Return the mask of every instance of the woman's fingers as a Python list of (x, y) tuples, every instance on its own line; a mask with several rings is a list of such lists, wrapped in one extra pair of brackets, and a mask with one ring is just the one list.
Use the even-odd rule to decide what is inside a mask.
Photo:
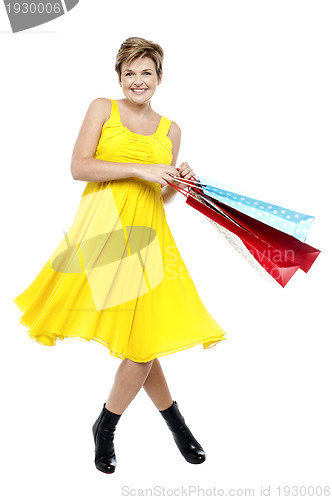
[[(163, 179), (170, 182), (174, 183), (175, 182), (179, 182), (173, 178), (173, 173), (171, 174), (166, 173), (163, 175)], [(177, 177), (177, 174), (176, 175)]]
[(182, 162), (179, 167), (179, 172), (182, 173), (184, 169), (185, 169), (190, 166), (189, 165), (187, 162)]
[(178, 167), (162, 164), (162, 176), (163, 186), (170, 182), (177, 184), (177, 185), (186, 186), (183, 182), (182, 184), (180, 180), (176, 180), (173, 178), (174, 176), (178, 177), (182, 177), (184, 179), (189, 179), (195, 175), (193, 170), (186, 161), (184, 162)]
[(182, 172), (182, 176), (186, 178), (189, 178), (193, 176), (194, 175), (195, 175), (194, 171), (191, 169), (187, 169), (189, 170), (185, 170)]
[(179, 172), (178, 171), (174, 166), (170, 165), (164, 165), (165, 169), (165, 173), (169, 175), (175, 175), (177, 176)]
[(189, 179), (194, 176), (195, 176), (195, 174), (193, 170), (191, 169), (187, 171), (185, 171), (181, 174), (183, 178)]
[(193, 170), (189, 165), (187, 162), (182, 162), (179, 168), (179, 172), (181, 176), (187, 179), (189, 179), (196, 174), (194, 172)]

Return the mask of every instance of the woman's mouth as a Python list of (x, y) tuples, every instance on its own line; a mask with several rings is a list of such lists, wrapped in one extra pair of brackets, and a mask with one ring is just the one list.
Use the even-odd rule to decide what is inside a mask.
[(140, 95), (144, 93), (144, 92), (148, 90), (148, 89), (143, 88), (141, 89), (131, 89), (131, 92), (132, 90), (135, 94)]

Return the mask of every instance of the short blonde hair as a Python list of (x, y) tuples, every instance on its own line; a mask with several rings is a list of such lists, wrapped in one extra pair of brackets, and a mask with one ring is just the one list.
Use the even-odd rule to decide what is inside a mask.
[(122, 62), (131, 63), (135, 59), (139, 57), (145, 57), (143, 56), (151, 57), (155, 63), (158, 80), (160, 80), (162, 73), (162, 66), (164, 55), (163, 50), (160, 45), (151, 41), (138, 37), (129, 37), (121, 45), (116, 57), (115, 67), (120, 83), (121, 81), (121, 72)]

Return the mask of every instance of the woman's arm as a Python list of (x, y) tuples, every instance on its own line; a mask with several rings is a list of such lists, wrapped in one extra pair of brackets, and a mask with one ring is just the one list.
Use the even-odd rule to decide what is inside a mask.
[(151, 164), (111, 162), (94, 158), (95, 153), (98, 145), (103, 125), (108, 120), (110, 113), (109, 109), (110, 105), (109, 99), (102, 98), (98, 98), (91, 102), (84, 119), (81, 127), (73, 150), (71, 162), (71, 173), (74, 179), (90, 182), (101, 182), (116, 179), (132, 177), (138, 177), (153, 182), (158, 182), (163, 186), (167, 186), (167, 180), (172, 181), (171, 175), (179, 175), (174, 166), (159, 164)]
[[(181, 139), (181, 130), (179, 126), (174, 122), (172, 122), (169, 132), (169, 136), (173, 143), (172, 154), (173, 156), (171, 165), (176, 167), (176, 163), (178, 156)], [(168, 184), (164, 187), (162, 187), (162, 195), (164, 204), (170, 203), (175, 197), (178, 191)], [(177, 176), (189, 179), (196, 174), (194, 172), (190, 167), (187, 162), (183, 162), (180, 166), (178, 170)], [(171, 182), (177, 186), (186, 188), (189, 186), (178, 181), (172, 179)]]

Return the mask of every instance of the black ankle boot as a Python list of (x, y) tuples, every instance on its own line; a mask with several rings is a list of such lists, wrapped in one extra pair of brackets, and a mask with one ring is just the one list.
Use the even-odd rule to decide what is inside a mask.
[(106, 403), (104, 403), (102, 411), (96, 421), (93, 425), (92, 429), (95, 445), (95, 465), (97, 469), (105, 473), (114, 473), (117, 462), (115, 454), (113, 441), (115, 428), (121, 416), (121, 415), (110, 412), (106, 407)]
[(184, 419), (180, 412), (176, 401), (173, 401), (173, 404), (167, 409), (160, 411), (173, 435), (174, 440), (183, 456), (189, 463), (196, 464), (204, 462), (206, 458), (204, 450), (194, 437), (190, 430), (186, 424)]

